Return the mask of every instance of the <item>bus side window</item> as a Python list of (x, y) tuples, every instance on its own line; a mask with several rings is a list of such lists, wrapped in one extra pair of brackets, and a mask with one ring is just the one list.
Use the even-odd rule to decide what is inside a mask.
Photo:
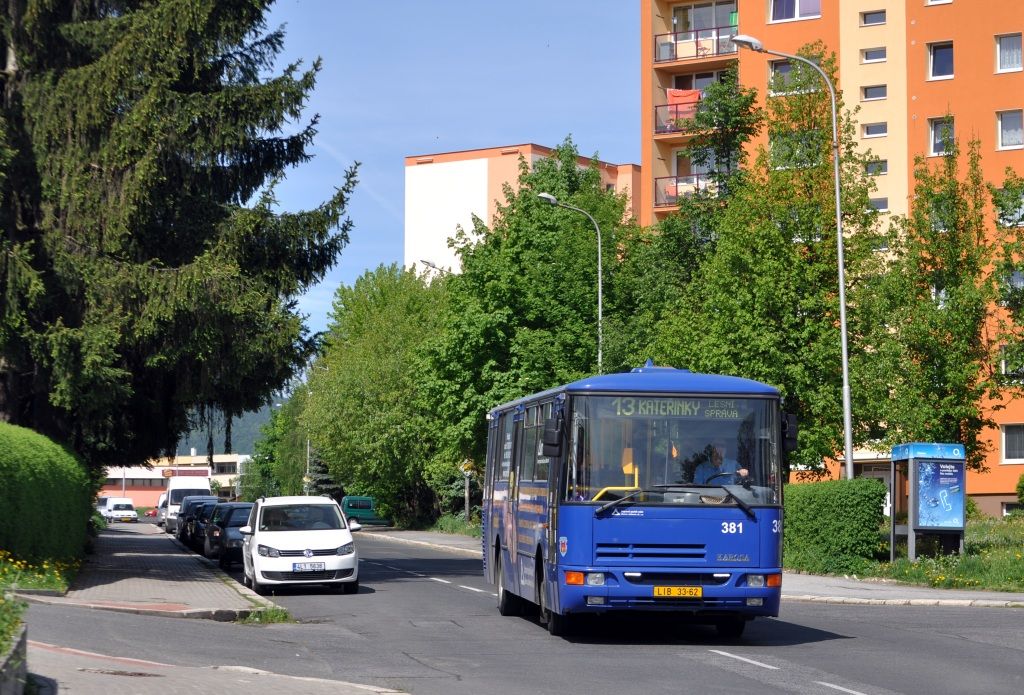
[(535, 471), (537, 451), (537, 441), (539, 434), (539, 426), (537, 421), (538, 407), (532, 406), (527, 409), (524, 425), (524, 440), (521, 452), (520, 480), (536, 480)]
[(505, 481), (509, 480), (512, 461), (513, 443), (513, 424), (511, 412), (507, 412), (500, 415), (499, 436), (500, 457), (501, 465), (498, 479)]

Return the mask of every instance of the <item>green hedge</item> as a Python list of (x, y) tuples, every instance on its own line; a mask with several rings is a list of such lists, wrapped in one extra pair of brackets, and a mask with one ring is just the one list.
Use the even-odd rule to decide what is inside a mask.
[(90, 481), (83, 466), (70, 452), (49, 439), (31, 430), (0, 422), (0, 544), (0, 548), (23, 560), (62, 560), (80, 557), (86, 540), (88, 520), (92, 510)]
[(883, 518), (882, 507), (886, 492), (885, 485), (877, 479), (859, 478), (860, 479), (786, 485), (784, 492), (784, 564), (786, 568), (816, 573), (837, 574), (854, 573), (860, 571), (873, 561), (879, 551), (879, 527)]

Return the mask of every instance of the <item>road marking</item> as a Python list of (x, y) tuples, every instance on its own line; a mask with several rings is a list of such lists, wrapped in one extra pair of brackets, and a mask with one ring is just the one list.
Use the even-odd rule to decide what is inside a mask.
[(815, 683), (846, 693), (853, 695), (867, 695), (860, 691), (849, 689), (830, 683), (822, 681), (815, 681)]
[(450, 581), (434, 577), (429, 577), (430, 580), (446, 584), (452, 584), (452, 582)]
[(724, 651), (711, 649), (711, 652), (741, 661), (770, 670), (779, 670), (779, 667), (770, 665), (743, 657)]
[(458, 585), (459, 588), (461, 588), (480, 593), (489, 593), (484, 590), (477, 588), (464, 585)]

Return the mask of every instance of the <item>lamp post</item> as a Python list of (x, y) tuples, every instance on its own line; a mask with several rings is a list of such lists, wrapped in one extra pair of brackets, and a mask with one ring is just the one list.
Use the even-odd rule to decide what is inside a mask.
[(585, 215), (592, 223), (596, 231), (597, 247), (597, 291), (598, 303), (597, 307), (598, 317), (597, 365), (599, 373), (603, 373), (603, 295), (601, 231), (597, 222), (587, 211), (560, 201), (550, 193), (543, 192), (538, 194), (538, 197), (552, 205), (575, 211)]
[(424, 259), (420, 259), (420, 263), (434, 271), (439, 274), (444, 275), (453, 275), (454, 273), (450, 270), (441, 267), (430, 261)]
[(850, 391), (845, 289), (844, 248), (841, 213), (841, 203), (838, 120), (835, 88), (831, 80), (819, 65), (806, 58), (765, 48), (759, 39), (746, 35), (737, 35), (730, 38), (736, 46), (804, 63), (814, 69), (822, 78), (828, 87), (831, 103), (833, 163), (837, 246), (838, 277), (842, 362), (842, 388), (844, 431), (844, 454), (846, 477), (851, 480), (854, 475), (852, 452), (852, 424)]

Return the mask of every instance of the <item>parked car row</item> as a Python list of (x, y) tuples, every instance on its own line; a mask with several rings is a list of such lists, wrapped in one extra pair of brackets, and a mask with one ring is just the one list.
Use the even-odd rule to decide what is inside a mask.
[(254, 503), (222, 502), (211, 496), (193, 496), (183, 498), (177, 521), (176, 537), (184, 544), (211, 559), (217, 559), (221, 568), (228, 569), (232, 563), (239, 562), (243, 565), (243, 583), (260, 593), (266, 593), (272, 586), (290, 584), (326, 584), (349, 594), (359, 592), (358, 554), (351, 534), (362, 527), (354, 517), (347, 517), (339, 503), (329, 497), (299, 496), (261, 498)]

